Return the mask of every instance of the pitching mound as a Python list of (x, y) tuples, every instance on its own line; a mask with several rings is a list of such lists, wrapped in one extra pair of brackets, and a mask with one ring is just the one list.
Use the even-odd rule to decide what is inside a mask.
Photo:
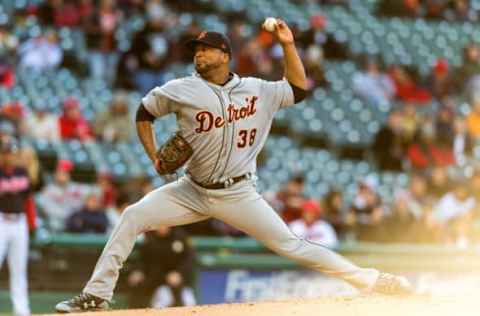
[(480, 297), (432, 297), (428, 296), (400, 297), (367, 296), (369, 297), (338, 298), (311, 300), (302, 300), (240, 304), (208, 305), (185, 308), (172, 308), (159, 310), (155, 309), (133, 310), (122, 310), (107, 312), (87, 313), (77, 314), (83, 316), (173, 316), (300, 316), (316, 316), (320, 315), (349, 316), (448, 316), (456, 315), (467, 316), (478, 315)]

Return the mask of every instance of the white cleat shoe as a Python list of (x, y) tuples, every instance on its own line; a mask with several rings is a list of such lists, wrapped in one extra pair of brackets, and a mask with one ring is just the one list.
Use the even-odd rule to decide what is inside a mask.
[(109, 309), (109, 305), (108, 301), (90, 294), (86, 293), (81, 293), (80, 295), (76, 296), (69, 300), (60, 302), (55, 306), (55, 310), (59, 313), (73, 313), (93, 311), (104, 311)]
[(392, 274), (386, 273), (380, 273), (376, 281), (367, 291), (371, 293), (376, 293), (388, 295), (404, 295), (413, 294), (413, 288), (409, 281), (405, 277), (401, 276), (397, 276)]

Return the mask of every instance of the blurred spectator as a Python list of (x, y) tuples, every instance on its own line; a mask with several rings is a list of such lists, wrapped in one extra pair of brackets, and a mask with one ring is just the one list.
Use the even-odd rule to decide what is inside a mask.
[(132, 124), (132, 118), (129, 112), (127, 97), (125, 93), (120, 92), (115, 94), (111, 103), (107, 110), (104, 112), (99, 114), (94, 125), (94, 130), (99, 139), (108, 142), (127, 142), (131, 140), (134, 134), (134, 124)]
[(46, 109), (45, 105), (38, 104), (34, 109), (32, 113), (26, 117), (26, 131), (27, 135), (35, 139), (41, 140), (45, 140), (51, 142), (55, 142), (59, 141), (60, 137), (59, 124), (59, 120), (57, 116)]
[(464, 21), (470, 21), (474, 22), (478, 21), (479, 13), (478, 15), (478, 10), (474, 10), (471, 6), (470, 0), (452, 0), (450, 5), (454, 7), (450, 10), (445, 13), (445, 17), (449, 20)]
[(456, 81), (459, 86), (459, 88), (463, 90), (467, 86), (467, 97), (473, 97), (473, 95), (477, 90), (473, 88), (475, 79), (476, 76), (480, 75), (480, 49), (478, 45), (473, 43), (469, 43), (464, 49), (463, 56), (464, 54), (463, 62), (461, 66), (457, 69), (456, 76)]
[(13, 67), (2, 61), (0, 61), (0, 87), (4, 89), (10, 89), (14, 86), (16, 82), (16, 78), (15, 73)]
[(379, 206), (371, 209), (371, 213), (367, 216), (363, 216), (358, 219), (363, 219), (363, 221), (359, 221), (357, 220), (355, 228), (356, 230), (356, 239), (362, 241), (368, 241), (383, 242), (388, 240), (387, 235), (388, 237), (390, 233), (389, 228), (386, 223), (385, 214), (384, 208)]
[(409, 210), (404, 200), (400, 200), (395, 203), (393, 207), (390, 215), (385, 218), (385, 222), (381, 224), (384, 225), (388, 228), (388, 234), (385, 235), (385, 241), (392, 242), (400, 242), (404, 243), (416, 241), (414, 236), (411, 232), (415, 220)]
[(451, 109), (443, 105), (439, 110), (437, 114), (435, 125), (434, 130), (435, 128), (435, 132), (436, 142), (440, 145), (446, 146), (452, 148), (455, 135), (455, 129), (454, 125), (455, 121), (455, 113), (453, 113)]
[(321, 49), (317, 46), (312, 45), (306, 50), (304, 58), (304, 66), (306, 71), (308, 83), (308, 88), (309, 90), (319, 86), (327, 86), (327, 80), (326, 80), (322, 64), (323, 60), (323, 54)]
[(425, 2), (424, 0), (425, 16), (427, 18), (434, 19), (438, 19), (442, 18), (444, 10), (446, 9), (447, 1), (430, 0), (426, 0)]
[[(229, 28), (227, 35), (231, 42), (232, 53), (233, 55), (233, 60), (236, 61), (238, 60), (238, 55), (245, 46), (248, 40), (248, 23), (241, 19), (233, 21)], [(179, 41), (182, 43), (186, 42), (188, 39), (196, 37), (200, 32), (199, 26), (195, 23), (189, 27), (186, 34), (183, 35), (183, 40)], [(191, 55), (189, 59), (184, 59), (184, 62), (189, 63), (191, 62)]]
[(415, 17), (422, 17), (428, 19), (446, 19), (450, 21), (477, 21), (478, 17), (477, 11), (470, 7), (470, 0), (388, 0), (384, 0), (379, 3), (379, 9), (380, 13), (390, 16)]
[(420, 105), (430, 102), (431, 98), (430, 94), (427, 90), (420, 87), (415, 81), (412, 77), (403, 67), (399, 66), (393, 66), (389, 73), (390, 77), (394, 84), (395, 90), (395, 96), (400, 100), (404, 102)]
[(289, 225), (289, 227), (294, 234), (300, 237), (323, 245), (329, 247), (335, 247), (338, 243), (337, 235), (331, 224), (324, 220), (320, 219), (322, 210), (317, 202), (312, 200), (306, 200), (302, 206), (302, 218), (292, 221)]
[(24, 119), (25, 115), (25, 107), (18, 101), (12, 101), (3, 105), (0, 109), (0, 121), (9, 122), (13, 127), (14, 131), (12, 135), (18, 138), (26, 131)]
[(472, 108), (471, 112), (467, 115), (466, 119), (468, 131), (470, 136), (476, 141), (480, 139), (480, 95), (479, 97), (475, 97), (473, 100)]
[(82, 13), (77, 5), (75, 0), (56, 0), (55, 3), (54, 11), (53, 13), (54, 23), (56, 27), (75, 27), (79, 25), (83, 16), (78, 13)]
[(436, 141), (436, 132), (432, 120), (426, 120), (423, 124), (421, 128), (417, 133), (412, 143), (407, 149), (408, 159), (411, 167), (416, 170), (424, 170), (434, 166), (446, 167), (455, 164), (455, 159), (451, 144), (445, 144)]
[(90, 75), (96, 78), (104, 79), (108, 82), (112, 82), (115, 75), (116, 66), (118, 59), (118, 55), (116, 51), (117, 47), (117, 41), (115, 33), (122, 20), (122, 16), (121, 12), (116, 6), (116, 0), (101, 0), (98, 8), (94, 10), (90, 17), (86, 18), (86, 24), (84, 28), (86, 31), (86, 42), (89, 53), (89, 63)]
[(406, 219), (408, 217), (406, 213), (410, 214), (411, 218), (417, 220), (421, 218), (423, 214), (423, 208), (429, 198), (428, 189), (428, 180), (425, 175), (419, 174), (412, 174), (410, 178), (409, 185), (407, 189), (401, 189), (395, 192), (394, 207), (399, 213), (398, 215), (402, 214), (402, 218)]
[(454, 151), (455, 159), (458, 165), (464, 165), (468, 157), (470, 157), (473, 151), (473, 142), (472, 137), (468, 134), (467, 129), (466, 121), (462, 118), (457, 117), (454, 121), (454, 132), (453, 147)]
[(40, 207), (47, 217), (47, 221), (50, 229), (55, 232), (63, 231), (65, 226), (66, 219), (75, 211), (79, 209), (83, 203), (85, 197), (91, 189), (91, 187), (72, 182), (70, 174), (74, 166), (73, 163), (67, 160), (60, 160), (57, 165), (53, 181), (44, 187), (38, 195), (38, 202)]
[(377, 106), (381, 104), (389, 103), (392, 98), (394, 97), (395, 89), (393, 82), (388, 76), (381, 72), (377, 63), (372, 60), (368, 60), (365, 65), (365, 70), (362, 72), (357, 72), (353, 75), (352, 82), (353, 91), (367, 102)]
[(437, 227), (432, 216), (432, 198), (429, 194), (427, 188), (428, 184), (427, 179), (423, 174), (413, 174), (410, 178), (408, 189), (395, 192), (395, 199), (393, 205), (393, 211), (391, 216), (387, 217), (386, 224), (390, 233), (389, 240), (399, 242), (424, 242), (435, 241), (437, 237)]
[(77, 99), (70, 97), (66, 98), (63, 104), (63, 114), (60, 116), (59, 121), (60, 134), (63, 139), (77, 139), (81, 141), (87, 141), (92, 138), (92, 134), (91, 129), (89, 124), (83, 116), (80, 110), (80, 105)]
[(122, 214), (126, 207), (130, 204), (130, 200), (126, 194), (120, 194), (116, 196), (116, 197), (114, 205), (110, 206), (107, 210), (106, 213), (106, 217), (107, 215), (109, 225), (108, 226), (108, 234), (111, 234), (116, 226), (119, 222)]
[(454, 185), (454, 189), (441, 198), (435, 206), (433, 215), (435, 220), (441, 225), (443, 225), (446, 232), (446, 241), (455, 243), (460, 246), (464, 246), (468, 240), (469, 228), (469, 223), (476, 205), (475, 198), (471, 196), (465, 183), (458, 182)]
[(187, 240), (187, 236), (184, 231), (180, 228), (159, 227), (154, 231), (147, 233), (145, 241), (140, 247), (140, 256), (141, 268), (131, 272), (128, 278), (128, 283), (131, 289), (130, 304), (131, 308), (149, 307), (160, 308), (179, 306), (189, 306), (197, 304), (191, 287), (194, 256), (194, 251)]
[(94, 4), (94, 0), (79, 0), (81, 1), (77, 1), (77, 7), (76, 9), (81, 21), (82, 25), (88, 23), (88, 18), (92, 16), (93, 13), (95, 8)]
[(55, 13), (56, 8), (57, 8), (62, 4), (62, 0), (47, 0), (43, 2), (39, 5), (37, 16), (38, 14), (38, 16), (39, 21), (44, 25), (48, 25), (49, 26), (53, 25), (54, 21)]
[(385, 206), (380, 196), (377, 192), (378, 184), (378, 179), (368, 175), (365, 179), (358, 183), (358, 188), (351, 205), (351, 210), (354, 215), (353, 219), (355, 224), (356, 238), (363, 241), (384, 241), (386, 235), (388, 231), (387, 225), (384, 225), (385, 217)]
[(433, 197), (425, 200), (423, 207), (423, 211), (422, 215), (420, 219), (414, 222), (413, 227), (412, 233), (415, 238), (415, 242), (424, 243), (429, 243), (440, 242), (444, 234), (441, 225), (438, 224), (434, 217), (433, 208), (434, 210), (434, 205), (437, 201)]
[(100, 190), (99, 191), (100, 200), (102, 207), (110, 207), (114, 205), (116, 199), (117, 191), (116, 187), (113, 181), (113, 178), (111, 174), (107, 172), (98, 172), (97, 177), (97, 183), (96, 187)]
[(143, 0), (118, 0), (118, 6), (122, 11), (126, 18), (129, 18), (143, 14), (144, 14), (145, 10), (145, 1)]
[(433, 96), (439, 100), (451, 94), (454, 90), (455, 86), (454, 87), (453, 77), (447, 60), (440, 57), (436, 62), (428, 79), (428, 86)]
[(19, 59), (19, 66), (24, 67), (31, 68), (39, 71), (53, 69), (57, 68), (61, 64), (63, 57), (63, 51), (58, 42), (57, 34), (52, 29), (34, 38), (32, 38), (21, 44), (18, 49)]
[(82, 0), (78, 1), (74, 0), (46, 0), (41, 3), (38, 9), (38, 13), (37, 14), (40, 21), (43, 25), (61, 27), (75, 27), (80, 25), (84, 18), (90, 14), (93, 7), (93, 0)]
[(72, 214), (68, 219), (66, 225), (66, 231), (73, 233), (91, 233), (102, 234), (107, 232), (108, 224), (108, 219), (104, 208), (102, 207), (100, 197), (95, 193), (90, 193), (85, 200), (84, 206), (78, 211)]
[(367, 177), (358, 184), (358, 188), (352, 202), (351, 209), (355, 214), (356, 218), (356, 222), (361, 225), (369, 225), (376, 221), (381, 213), (383, 217), (383, 203), (380, 197), (376, 191), (378, 184), (376, 179), (372, 177)]
[(8, 29), (7, 25), (0, 24), (0, 57), (5, 63), (14, 61), (13, 58), (16, 54), (16, 50), (18, 46), (19, 42), (18, 37), (13, 34)]
[(354, 237), (354, 214), (350, 213), (350, 212), (344, 200), (341, 190), (330, 190), (324, 199), (324, 203), (323, 207), (325, 214), (324, 216), (326, 221), (332, 225), (340, 240), (351, 239)]
[(297, 40), (302, 48), (302, 49), (306, 50), (309, 46), (313, 45), (321, 47), (322, 45), (326, 43), (328, 35), (326, 31), (327, 21), (326, 17), (319, 14), (310, 16), (310, 23), (309, 28), (298, 36)]
[(0, 119), (0, 141), (2, 141), (6, 139), (9, 139), (16, 136), (16, 130), (14, 125), (8, 120)]
[[(186, 43), (190, 40), (196, 38), (200, 34), (202, 30), (199, 25), (196, 21), (192, 21), (187, 27), (185, 31), (180, 34), (178, 40), (172, 42), (170, 50), (172, 58), (172, 62), (177, 62), (185, 64), (190, 64), (193, 59), (193, 52), (185, 47), (185, 43)], [(228, 35), (231, 40), (231, 44), (233, 45), (233, 38), (234, 36), (233, 31), (235, 27), (234, 23), (229, 29)]]
[(294, 24), (292, 27), (296, 40), (301, 48), (306, 51), (310, 48), (315, 47), (320, 48), (322, 56), (327, 59), (346, 59), (348, 55), (348, 51), (344, 44), (338, 42), (334, 36), (328, 33), (326, 28), (328, 23), (328, 21), (326, 17), (320, 14), (315, 14), (310, 17), (310, 26), (306, 31), (296, 34)]
[(450, 181), (447, 170), (447, 168), (438, 166), (432, 169), (429, 174), (428, 193), (437, 199), (438, 199), (445, 195), (445, 194), (451, 190)]
[(388, 16), (411, 17), (416, 17), (420, 15), (422, 8), (420, 4), (420, 0), (383, 0), (378, 3), (378, 10), (380, 14)]
[(134, 78), (135, 84), (140, 93), (144, 94), (156, 86), (160, 86), (165, 82), (164, 73), (164, 69), (169, 59), (169, 54), (170, 44), (165, 29), (163, 19), (151, 17), (145, 27), (134, 36), (131, 52), (132, 56), (132, 68), (134, 68)]
[(257, 74), (258, 70), (257, 63), (261, 60), (265, 58), (263, 55), (264, 54), (260, 47), (258, 43), (255, 39), (251, 39), (243, 46), (239, 52), (238, 56), (236, 60), (236, 72), (241, 76), (249, 76)]
[(429, 118), (423, 118), (418, 114), (415, 106), (410, 103), (406, 103), (400, 111), (402, 136), (404, 144), (407, 145), (411, 143), (418, 132), (420, 127), (424, 124), (425, 119), (429, 120), (428, 123), (429, 128), (431, 128), (433, 123)]
[(37, 190), (43, 185), (42, 172), (37, 154), (34, 148), (27, 144), (23, 144), (20, 148), (17, 159), (16, 163), (17, 165), (26, 169), (32, 186), (33, 190)]
[(446, 167), (455, 163), (453, 151), (451, 147), (436, 143), (435, 134), (434, 129), (424, 125), (411, 145), (407, 149), (409, 164), (415, 170), (425, 170), (434, 166)]
[(146, 175), (137, 178), (131, 179), (129, 183), (124, 189), (126, 193), (130, 198), (131, 201), (136, 201), (140, 199), (149, 192), (153, 190), (155, 188), (153, 184), (153, 179), (150, 177)]
[(378, 168), (381, 170), (402, 171), (402, 161), (404, 157), (404, 150), (405, 152), (403, 141), (402, 118), (400, 113), (396, 112), (392, 112), (389, 116), (386, 124), (380, 129), (375, 138), (373, 145), (373, 151)]
[(296, 176), (291, 179), (281, 191), (277, 193), (276, 200), (280, 203), (280, 208), (279, 212), (284, 221), (288, 223), (301, 217), (302, 211), (302, 206), (305, 200), (304, 192), (304, 185), (305, 181), (303, 176)]

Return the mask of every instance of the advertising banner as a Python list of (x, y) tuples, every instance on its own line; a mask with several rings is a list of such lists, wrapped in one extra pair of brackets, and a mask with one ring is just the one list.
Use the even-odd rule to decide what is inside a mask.
[[(299, 298), (339, 297), (346, 296), (355, 296), (359, 292), (344, 281), (326, 276), (315, 272), (299, 270), (272, 271), (224, 270), (207, 270), (199, 272), (197, 286), (200, 304), (209, 304), (243, 302), (268, 301)], [(437, 295), (458, 295), (476, 293), (480, 293), (480, 273), (469, 273), (411, 272), (406, 275), (413, 283), (418, 293), (427, 293)]]

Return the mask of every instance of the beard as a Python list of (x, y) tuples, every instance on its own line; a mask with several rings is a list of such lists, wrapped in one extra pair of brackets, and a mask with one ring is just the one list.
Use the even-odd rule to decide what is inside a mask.
[(218, 65), (212, 63), (200, 62), (195, 62), (195, 70), (200, 74), (206, 74), (219, 67), (218, 66)]

